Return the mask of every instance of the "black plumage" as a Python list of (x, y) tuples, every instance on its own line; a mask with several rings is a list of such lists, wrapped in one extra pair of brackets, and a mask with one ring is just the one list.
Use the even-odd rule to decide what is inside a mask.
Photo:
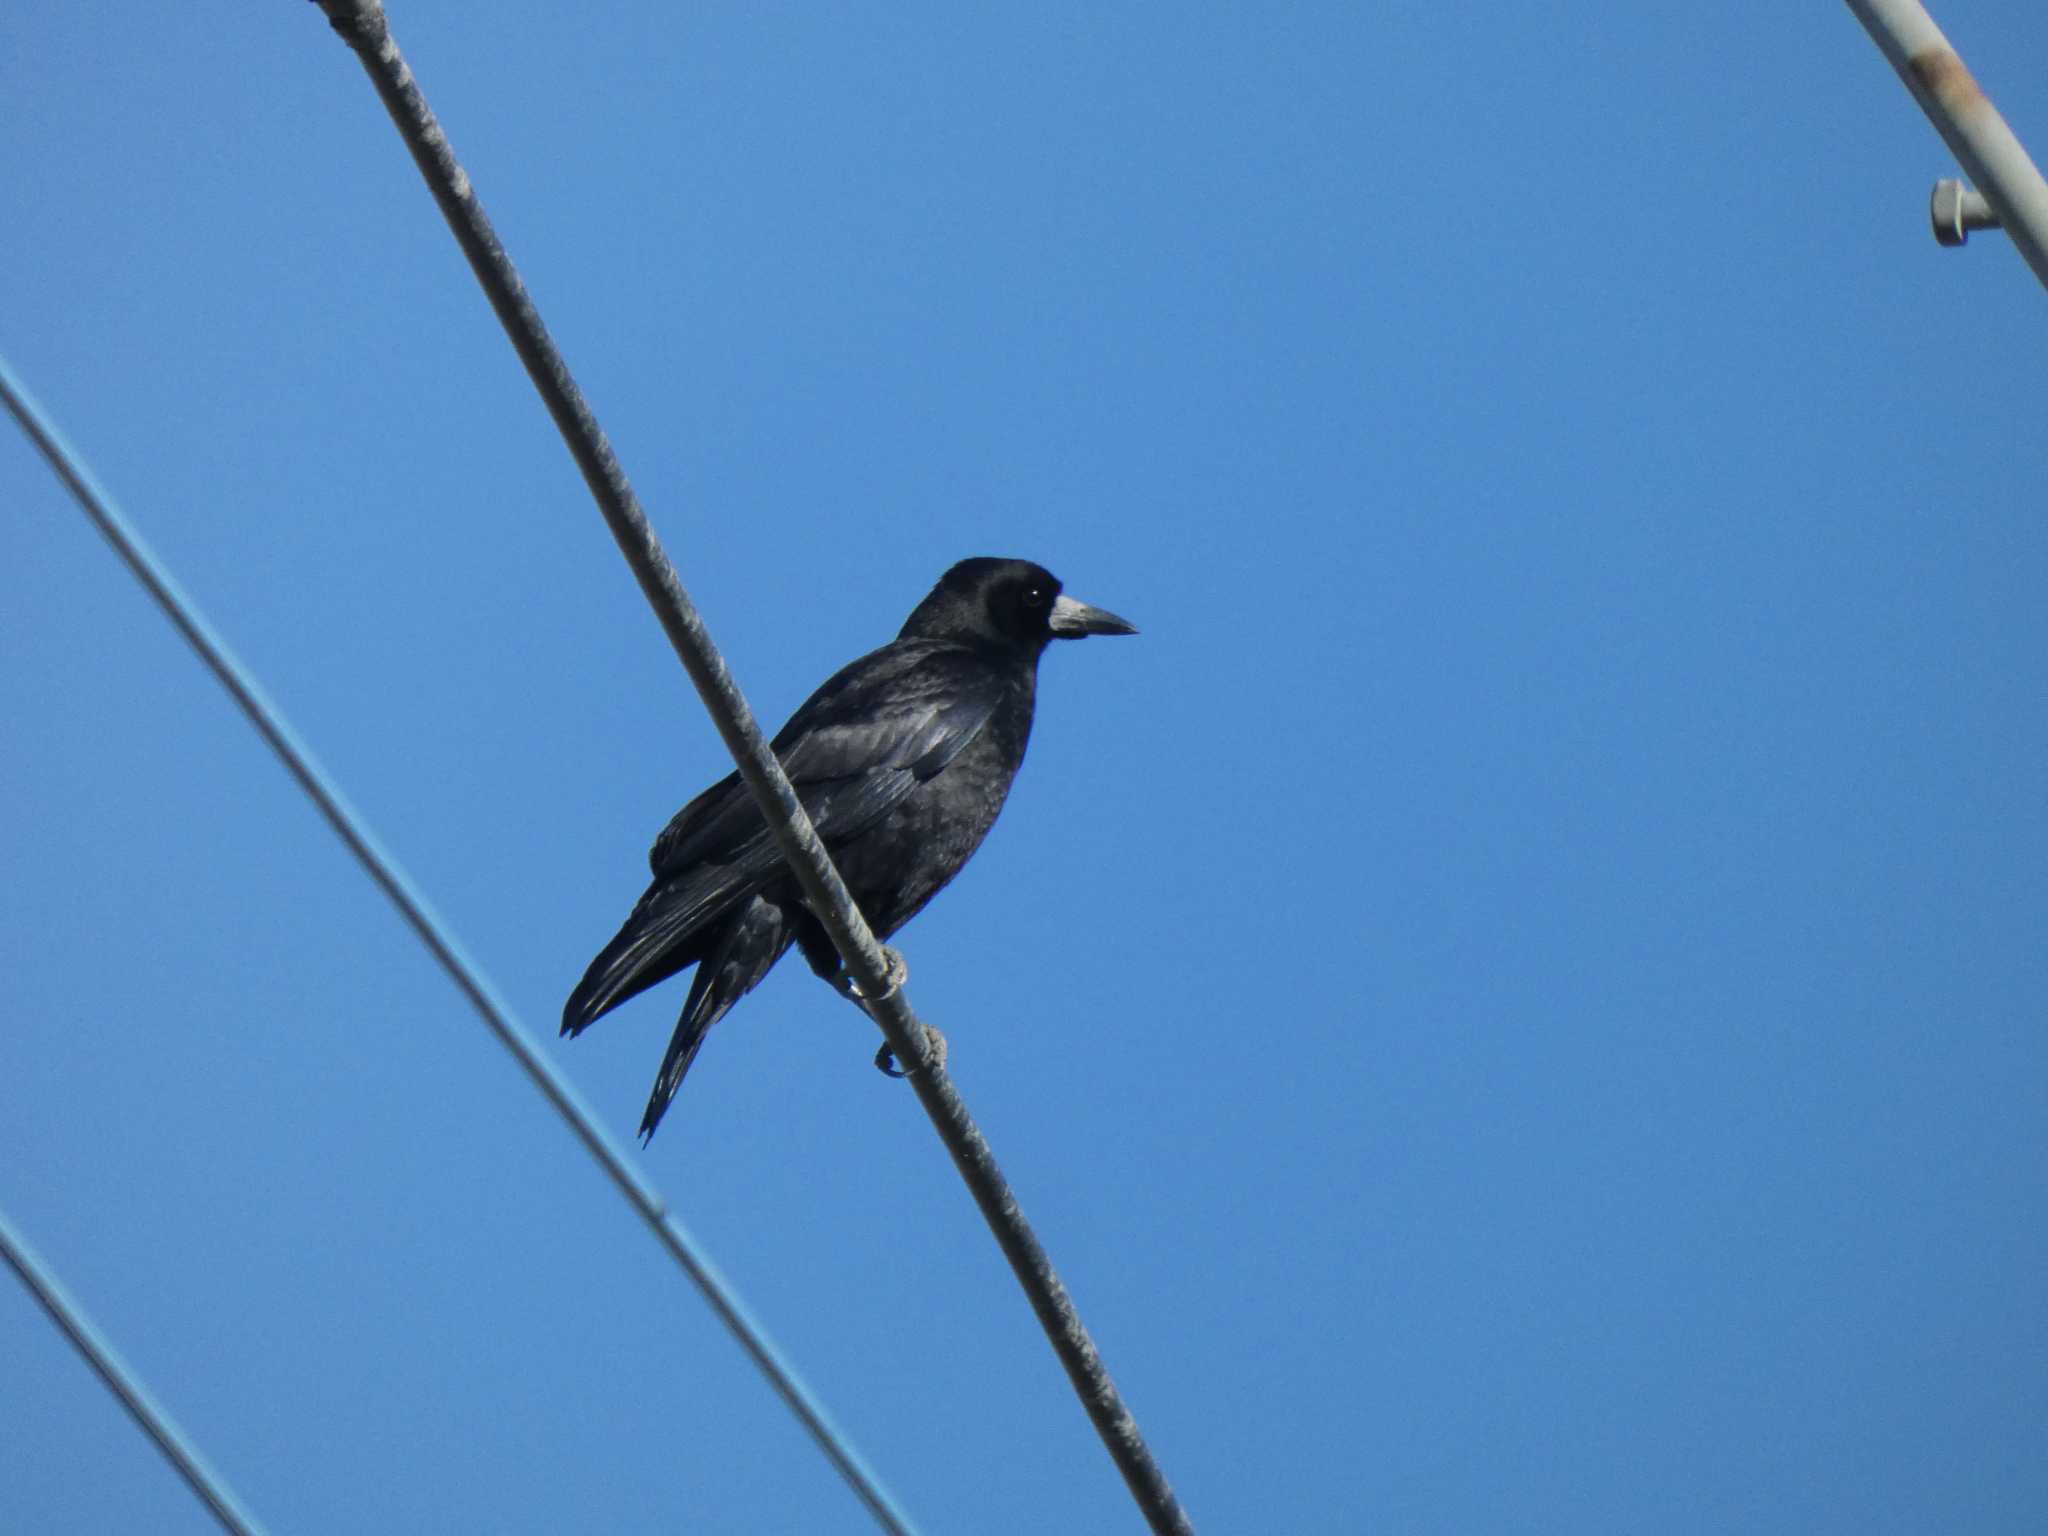
[[(1124, 619), (1063, 596), (1056, 578), (1026, 561), (977, 558), (955, 564), (910, 615), (896, 640), (842, 668), (800, 707), (770, 744), (870, 926), (884, 940), (901, 928), (962, 868), (992, 826), (1022, 761), (1033, 720), (1038, 659), (1052, 639), (1136, 633)], [(640, 1126), (651, 1137), (710, 1028), (796, 944), (816, 972), (846, 990), (837, 954), (786, 866), (751, 793), (735, 772), (696, 797), (671, 820), (649, 852), (654, 880), (612, 942), (596, 957), (564, 1008), (562, 1031), (572, 1036), (620, 1003), (692, 965), (698, 967)]]

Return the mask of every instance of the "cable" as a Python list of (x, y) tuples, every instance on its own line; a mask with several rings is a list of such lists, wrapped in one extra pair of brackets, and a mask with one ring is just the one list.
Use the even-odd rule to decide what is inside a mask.
[(924, 1028), (892, 981), (875, 938), (858, 911), (648, 521), (607, 440), (553, 342), (390, 32), (380, 0), (314, 0), (364, 66), (588, 484), (617, 543), (694, 684), (800, 884), (891, 1046), (1016, 1275), (1075, 1390), (1149, 1524), (1158, 1532), (1192, 1532), (1192, 1526), (1152, 1454), (977, 1126), (926, 1045)]
[(263, 1536), (264, 1527), (242, 1506), (230, 1488), (166, 1412), (30, 1246), (0, 1210), (0, 1253), (56, 1324), (225, 1529), (237, 1536)]
[(0, 398), (118, 554), (229, 693), (325, 818), (472, 1004), (479, 1016), (637, 1211), (881, 1526), (895, 1536), (914, 1536), (914, 1527), (725, 1280), (668, 1208), (660, 1192), (629, 1164), (626, 1155), (528, 1033), (393, 857), (389, 855), (244, 666), (198, 610), (0, 357)]

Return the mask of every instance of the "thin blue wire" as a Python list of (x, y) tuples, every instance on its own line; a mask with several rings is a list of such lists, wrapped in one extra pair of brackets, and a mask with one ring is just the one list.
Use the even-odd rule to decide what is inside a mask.
[(144, 541), (0, 356), (0, 397), (102, 534), (229, 693), (368, 873), (429, 948), (484, 1021), (630, 1202), (879, 1523), (894, 1536), (916, 1536), (915, 1528), (697, 1243), (521, 1024), (393, 857), (388, 853), (255, 681)]
[(226, 1530), (241, 1536), (263, 1536), (264, 1528), (240, 1503), (230, 1488), (148, 1390), (97, 1326), (86, 1316), (53, 1273), (0, 1210), (0, 1252), (42, 1306)]

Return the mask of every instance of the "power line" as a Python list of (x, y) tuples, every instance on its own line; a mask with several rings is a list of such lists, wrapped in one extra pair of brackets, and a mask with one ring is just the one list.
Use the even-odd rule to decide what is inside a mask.
[(0, 1258), (4, 1258), (56, 1324), (225, 1529), (237, 1536), (263, 1536), (264, 1530), (163, 1407), (158, 1402), (32, 1248), (0, 1210)]
[(914, 1527), (686, 1229), (532, 1038), (398, 863), (384, 848), (249, 672), (153, 553), (89, 470), (0, 357), (0, 398), (113, 548), (229, 693), (324, 817), (471, 1003), (475, 1010), (646, 1223), (882, 1527), (894, 1536), (914, 1536)]
[(390, 32), (381, 0), (314, 0), (363, 65), (579, 467), (615, 539), (760, 807), (779, 846), (883, 1032), (1001, 1247), (1085, 1409), (1152, 1529), (1192, 1534), (1192, 1528), (979, 1130), (943, 1068), (926, 1049), (926, 1032), (891, 977), (877, 942), (842, 881), (653, 530), (593, 413), (568, 370)]

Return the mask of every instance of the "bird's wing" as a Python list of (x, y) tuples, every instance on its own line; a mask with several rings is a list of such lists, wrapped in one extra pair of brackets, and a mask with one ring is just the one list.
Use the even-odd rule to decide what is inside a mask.
[[(869, 827), (915, 787), (943, 770), (983, 729), (1002, 698), (1003, 683), (974, 652), (961, 647), (926, 641), (898, 641), (852, 663), (820, 688), (778, 733), (772, 744), (812, 822), (828, 846), (852, 838)], [(677, 877), (708, 862), (737, 874), (766, 875), (780, 860), (751, 794), (735, 773), (697, 797), (672, 820), (649, 852), (656, 879)]]

